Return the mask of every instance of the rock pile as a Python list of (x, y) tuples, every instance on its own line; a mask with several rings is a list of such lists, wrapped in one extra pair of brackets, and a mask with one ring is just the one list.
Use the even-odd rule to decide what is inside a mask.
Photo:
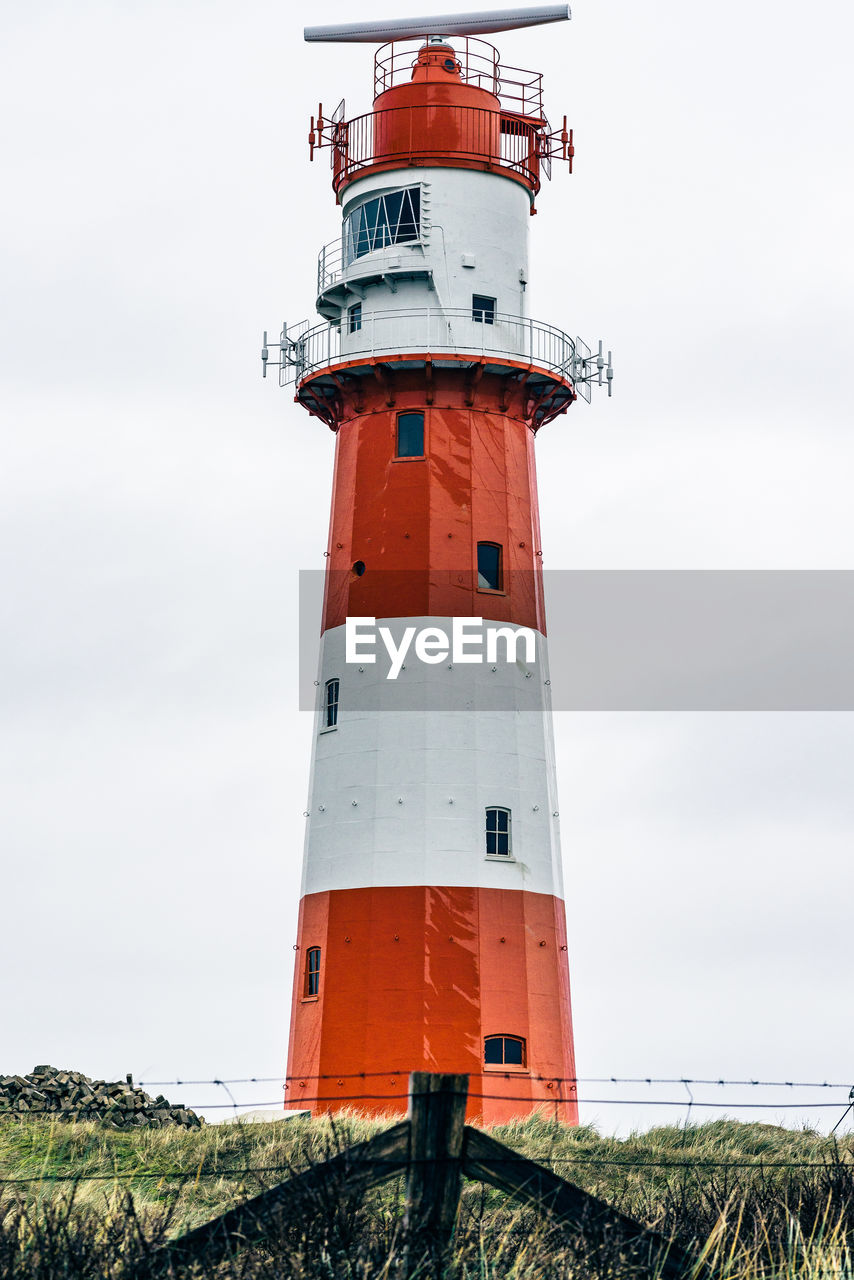
[(162, 1094), (153, 1098), (133, 1083), (129, 1074), (126, 1081), (113, 1083), (91, 1079), (79, 1072), (59, 1070), (47, 1065), (41, 1065), (25, 1076), (0, 1076), (0, 1115), (47, 1114), (71, 1121), (102, 1121), (118, 1129), (145, 1127), (158, 1128), (174, 1125), (190, 1128), (198, 1127), (205, 1122), (192, 1111), (181, 1106), (172, 1106)]

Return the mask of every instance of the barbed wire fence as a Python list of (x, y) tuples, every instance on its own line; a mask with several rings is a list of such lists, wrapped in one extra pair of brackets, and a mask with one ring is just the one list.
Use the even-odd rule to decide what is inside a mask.
[[(854, 1151), (838, 1147), (834, 1138), (847, 1116), (854, 1122), (854, 1087), (851, 1082), (752, 1078), (653, 1076), (546, 1077), (534, 1074), (524, 1076), (525, 1082), (553, 1090), (549, 1097), (532, 1097), (531, 1092), (496, 1092), (484, 1087), (488, 1082), (521, 1080), (517, 1074), (494, 1071), (473, 1074), (469, 1101), (513, 1103), (542, 1106), (545, 1119), (554, 1104), (556, 1118), (565, 1105), (661, 1108), (683, 1111), (686, 1132), (695, 1112), (803, 1113), (811, 1115), (836, 1113), (838, 1118), (825, 1139), (832, 1144), (825, 1159), (778, 1159), (759, 1157), (715, 1160), (704, 1157), (651, 1158), (643, 1155), (599, 1156), (579, 1152), (570, 1156), (550, 1155), (547, 1164), (588, 1168), (682, 1170), (793, 1170), (825, 1169), (836, 1163), (854, 1169)], [(196, 1077), (134, 1081), (140, 1089), (185, 1088), (223, 1090), (229, 1101), (202, 1100), (178, 1104), (200, 1113), (229, 1111), (238, 1119), (248, 1111), (281, 1111), (283, 1118), (294, 1120), (311, 1111), (322, 1113), (342, 1107), (379, 1118), (384, 1108), (399, 1111), (406, 1098), (407, 1069), (395, 1069), (342, 1076), (337, 1073), (292, 1076)], [(251, 1165), (232, 1168), (150, 1169), (105, 1173), (76, 1172), (47, 1174), (47, 1180), (61, 1182), (131, 1182), (140, 1180), (237, 1179), (289, 1173), (291, 1165)], [(786, 1096), (769, 1101), (763, 1098), (696, 1098), (692, 1089), (702, 1087), (718, 1089), (782, 1090)], [(76, 1111), (75, 1107), (56, 1107), (37, 1113), (4, 1112), (8, 1117), (49, 1119)], [(650, 1089), (684, 1087), (686, 1098), (638, 1096), (640, 1085)], [(240, 1086), (272, 1086), (263, 1092), (270, 1095), (278, 1085), (278, 1096), (261, 1099), (240, 1097)], [(0, 1186), (36, 1184), (46, 1175), (17, 1177), (0, 1175)], [(631, 1087), (633, 1096), (602, 1096), (600, 1086)], [(323, 1092), (323, 1084), (333, 1082), (348, 1089), (343, 1093)], [(377, 1092), (380, 1080), (387, 1080), (394, 1092)], [(808, 1092), (807, 1097), (792, 1095), (797, 1091)]]
[[(563, 1077), (493, 1071), (471, 1074), (472, 1082), (482, 1081), (481, 1087), (497, 1080), (525, 1080), (553, 1091), (550, 1096), (532, 1100), (531, 1094), (477, 1092), (476, 1084), (468, 1094), (471, 1100), (527, 1103), (538, 1101), (544, 1106), (574, 1103), (581, 1107), (656, 1107), (685, 1112), (686, 1127), (694, 1111), (838, 1113), (834, 1133), (850, 1115), (854, 1122), (854, 1086), (851, 1081), (743, 1078), (721, 1076), (609, 1076)], [(217, 1112), (231, 1109), (237, 1115), (241, 1107), (262, 1110), (285, 1108), (292, 1110), (342, 1104), (375, 1106), (400, 1098), (409, 1071), (405, 1067), (346, 1074), (328, 1073), (276, 1076), (138, 1081), (140, 1088), (213, 1087), (224, 1089), (230, 1101), (208, 1101), (190, 1104), (195, 1110)], [(598, 1096), (584, 1090), (601, 1085), (615, 1087), (644, 1086), (648, 1089), (678, 1086), (684, 1088), (686, 1097), (634, 1096)], [(696, 1098), (692, 1088), (776, 1090), (784, 1094), (772, 1100), (751, 1098)], [(230, 1086), (267, 1085), (279, 1085), (279, 1098), (236, 1100)], [(801, 1090), (844, 1096), (795, 1098), (790, 1095)], [(333, 1095), (321, 1089), (324, 1083), (334, 1082), (348, 1092)], [(392, 1092), (378, 1092), (367, 1083), (386, 1079)], [(364, 1081), (366, 1087), (354, 1093), (353, 1084)]]
[[(686, 1111), (686, 1121), (694, 1110), (820, 1111), (841, 1112), (834, 1129), (854, 1110), (854, 1087), (851, 1082), (774, 1080), (756, 1078), (623, 1076), (577, 1077), (544, 1076), (532, 1073), (506, 1072), (499, 1070), (470, 1074), (472, 1081), (524, 1081), (553, 1091), (549, 1096), (535, 1097), (530, 1093), (494, 1093), (469, 1090), (470, 1100), (515, 1102), (588, 1106), (662, 1107)], [(298, 1109), (347, 1103), (357, 1104), (398, 1103), (405, 1097), (408, 1068), (393, 1068), (381, 1072), (305, 1074), (289, 1077), (284, 1076), (188, 1078), (134, 1080), (134, 1086), (144, 1090), (167, 1088), (208, 1088), (225, 1091), (228, 1101), (202, 1099), (175, 1104), (198, 1111)], [(794, 1090), (817, 1090), (845, 1095), (821, 1100), (788, 1097), (771, 1100), (696, 1098), (690, 1087), (784, 1090), (790, 1095)], [(651, 1096), (597, 1096), (583, 1091), (584, 1087), (599, 1085), (622, 1086), (684, 1086), (688, 1096), (680, 1098)], [(235, 1097), (231, 1086), (278, 1085), (278, 1096), (258, 1098)], [(364, 1080), (366, 1088), (340, 1094), (320, 1091), (323, 1083), (332, 1082), (350, 1089)], [(390, 1091), (378, 1092), (366, 1082), (387, 1079)], [(50, 1115), (77, 1112), (76, 1106), (50, 1108)]]

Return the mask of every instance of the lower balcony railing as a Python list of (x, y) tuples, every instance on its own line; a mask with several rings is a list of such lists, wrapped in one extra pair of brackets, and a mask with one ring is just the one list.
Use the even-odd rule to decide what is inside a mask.
[(325, 322), (306, 329), (284, 330), (282, 336), (280, 378), (282, 385), (297, 382), (325, 367), (348, 361), (401, 353), (489, 355), (532, 364), (562, 378), (573, 380), (584, 375), (581, 364), (589, 350), (577, 351), (577, 345), (566, 333), (550, 325), (520, 316), (495, 313), (491, 320), (475, 319), (471, 309), (434, 307), (366, 312), (358, 319), (345, 316), (340, 323)]

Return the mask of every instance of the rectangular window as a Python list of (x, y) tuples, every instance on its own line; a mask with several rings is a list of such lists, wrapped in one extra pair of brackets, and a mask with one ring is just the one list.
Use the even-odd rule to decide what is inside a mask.
[(304, 992), (305, 997), (315, 997), (319, 995), (321, 950), (319, 947), (308, 948), (306, 958)]
[(424, 412), (408, 412), (399, 414), (397, 418), (397, 457), (422, 457), (424, 453)]
[(362, 307), (360, 302), (348, 308), (348, 332), (351, 334), (360, 330), (362, 326)]
[(502, 550), (500, 544), (481, 542), (477, 544), (477, 559), (478, 589), (498, 591), (502, 590)]
[(494, 1035), (485, 1037), (484, 1046), (484, 1065), (500, 1065), (526, 1067), (526, 1043), (523, 1037), (505, 1035)]
[(496, 299), (479, 295), (473, 295), (472, 304), (472, 319), (477, 322), (494, 325), (495, 315)]
[(510, 828), (511, 810), (500, 807), (491, 807), (486, 809), (486, 856), (502, 856), (509, 857), (511, 852)]
[(395, 244), (418, 241), (420, 237), (420, 186), (397, 189), (366, 200), (345, 217), (343, 229), (343, 257), (345, 268), (360, 257)]
[(325, 691), (324, 716), (324, 727), (329, 728), (337, 726), (340, 684), (339, 679), (335, 678), (326, 682)]

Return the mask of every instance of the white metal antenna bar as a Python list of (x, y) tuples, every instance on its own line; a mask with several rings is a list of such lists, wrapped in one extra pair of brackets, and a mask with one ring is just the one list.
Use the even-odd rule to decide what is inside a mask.
[(304, 28), (304, 40), (312, 42), (338, 42), (379, 43), (429, 35), (454, 36), (473, 36), (566, 20), (571, 17), (568, 3), (460, 14), (436, 15), (419, 18), (397, 18), (384, 21), (360, 22), (338, 25), (308, 27)]

